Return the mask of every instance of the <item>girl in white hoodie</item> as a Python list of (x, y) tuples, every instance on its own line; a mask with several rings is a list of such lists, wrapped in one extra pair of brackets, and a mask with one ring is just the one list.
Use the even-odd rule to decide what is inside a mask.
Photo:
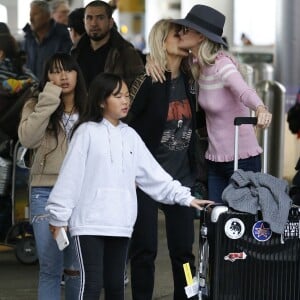
[(50, 195), (46, 208), (50, 215), (50, 229), (55, 237), (60, 227), (68, 227), (71, 235), (75, 237), (80, 259), (82, 279), (80, 299), (99, 299), (102, 286), (105, 286), (105, 300), (124, 300), (124, 274), (128, 244), (136, 218), (137, 210), (136, 185), (154, 199), (167, 204), (177, 204), (199, 208), (211, 202), (207, 200), (198, 200), (191, 196), (190, 190), (171, 178), (154, 159), (137, 133), (131, 128), (119, 120), (128, 114), (130, 102), (128, 88), (122, 79), (117, 75), (102, 73), (95, 78), (90, 87), (87, 112), (80, 118), (78, 125), (73, 132), (73, 136), (56, 184)]

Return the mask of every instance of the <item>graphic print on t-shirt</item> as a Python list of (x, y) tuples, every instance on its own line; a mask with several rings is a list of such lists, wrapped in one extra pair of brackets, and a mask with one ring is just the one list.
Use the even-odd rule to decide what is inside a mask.
[(189, 142), (191, 137), (192, 130), (190, 124), (192, 116), (190, 106), (188, 100), (184, 99), (185, 100), (177, 100), (170, 102), (169, 107), (167, 120), (164, 132), (161, 141), (162, 145), (171, 151), (181, 151), (189, 146)]
[(171, 85), (168, 112), (160, 144), (157, 150), (155, 157), (164, 169), (174, 178), (178, 180), (183, 184), (191, 187), (194, 181), (189, 162), (188, 152), (192, 131), (192, 114), (190, 104), (186, 93), (184, 81), (182, 76), (180, 76), (176, 79), (171, 81)]

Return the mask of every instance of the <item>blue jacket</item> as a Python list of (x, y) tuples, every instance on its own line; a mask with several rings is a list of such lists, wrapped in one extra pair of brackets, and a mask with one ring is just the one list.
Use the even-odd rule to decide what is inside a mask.
[(56, 52), (62, 52), (69, 53), (72, 46), (72, 42), (70, 38), (68, 30), (66, 26), (55, 22), (54, 20), (50, 20), (50, 29), (47, 35), (41, 43), (37, 39), (29, 24), (28, 24), (22, 29), (25, 33), (24, 40), (22, 47), (27, 55), (27, 67), (41, 80), (45, 61)]

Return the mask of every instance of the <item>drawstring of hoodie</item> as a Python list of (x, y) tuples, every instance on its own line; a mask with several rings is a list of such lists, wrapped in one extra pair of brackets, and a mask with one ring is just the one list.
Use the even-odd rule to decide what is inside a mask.
[(109, 126), (105, 126), (107, 131), (108, 141), (109, 146), (110, 158), (111, 163), (113, 164), (113, 158), (111, 146), (111, 140), (110, 131), (108, 127)]
[(124, 146), (123, 135), (121, 135), (122, 143), (122, 172), (124, 173), (125, 170), (124, 165)]
[[(109, 126), (108, 127), (105, 123), (105, 125), (107, 132), (109, 148), (110, 160), (113, 165), (114, 162), (112, 149), (111, 132)], [(121, 138), (121, 143), (122, 159), (122, 172), (126, 171), (125, 170), (124, 165), (124, 142), (122, 134), (120, 134)]]

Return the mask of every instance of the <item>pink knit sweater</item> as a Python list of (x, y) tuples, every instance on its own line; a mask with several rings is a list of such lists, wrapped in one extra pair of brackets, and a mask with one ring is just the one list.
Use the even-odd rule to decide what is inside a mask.
[[(232, 58), (220, 51), (216, 59), (215, 64), (204, 68), (199, 80), (199, 93), (198, 100), (201, 107), (205, 110), (207, 127), (209, 139), (209, 146), (206, 155), (207, 159), (218, 162), (232, 161), (234, 158), (234, 127), (233, 123), (235, 117), (250, 116), (249, 108), (255, 110), (259, 105), (263, 105), (263, 103), (254, 90), (247, 85)], [(258, 144), (255, 132), (252, 125), (241, 125), (239, 133), (239, 158), (246, 158), (260, 154), (262, 150)]]

